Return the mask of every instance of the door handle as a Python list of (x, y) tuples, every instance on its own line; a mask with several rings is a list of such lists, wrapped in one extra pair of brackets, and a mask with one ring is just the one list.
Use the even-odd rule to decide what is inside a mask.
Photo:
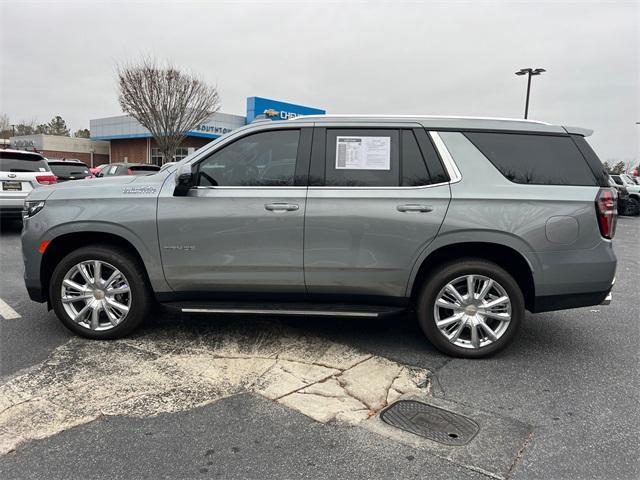
[(396, 209), (400, 212), (430, 212), (434, 209), (431, 206), (418, 204), (407, 204), (403, 205), (398, 205)]
[(271, 203), (269, 204), (265, 204), (264, 206), (266, 210), (271, 211), (296, 211), (300, 208), (298, 204), (281, 203)]

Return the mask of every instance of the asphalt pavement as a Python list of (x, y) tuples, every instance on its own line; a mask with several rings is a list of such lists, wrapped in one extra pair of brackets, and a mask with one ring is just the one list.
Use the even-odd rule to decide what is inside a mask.
[[(527, 316), (517, 341), (507, 349), (489, 360), (450, 359), (433, 350), (409, 315), (382, 320), (296, 318), (188, 317), (165, 312), (158, 313), (128, 344), (78, 341), (65, 329), (45, 305), (30, 302), (24, 289), (18, 225), (5, 224), (0, 235), (0, 297), (20, 318), (0, 318), (0, 386), (25, 385), (24, 391), (47, 390), (48, 372), (69, 389), (76, 417), (58, 429), (35, 428), (36, 435), (0, 457), (0, 478), (102, 478), (107, 479), (144, 478), (396, 478), (632, 479), (640, 477), (640, 404), (639, 375), (640, 331), (638, 309), (640, 277), (639, 218), (621, 217), (614, 245), (619, 262), (613, 304)], [(259, 359), (271, 347), (300, 356), (298, 345), (306, 340), (306, 351), (318, 345), (350, 355), (416, 371), (429, 371), (430, 383), (424, 394), (487, 420), (473, 448), (458, 454), (381, 429), (375, 418), (361, 422), (317, 421), (313, 413), (279, 401), (253, 384), (218, 389), (207, 398), (210, 382), (185, 397), (174, 395), (175, 404), (151, 408), (136, 402), (107, 406), (106, 389), (104, 413), (82, 418), (83, 397), (89, 406), (90, 392), (81, 388), (99, 383), (105, 368), (94, 362), (131, 358), (133, 363), (117, 363), (124, 383), (115, 386), (123, 396), (129, 382), (139, 382), (152, 363), (161, 374), (169, 357), (197, 382), (212, 372), (201, 365), (207, 354), (215, 357), (232, 343), (244, 359), (249, 351)], [(172, 389), (170, 385), (143, 377), (145, 392), (142, 403), (156, 401), (154, 388)], [(37, 426), (46, 421), (36, 415), (28, 421)]]

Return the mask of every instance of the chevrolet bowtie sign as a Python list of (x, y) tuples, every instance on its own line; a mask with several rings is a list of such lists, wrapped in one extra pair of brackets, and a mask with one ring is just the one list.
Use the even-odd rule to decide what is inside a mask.
[(249, 97), (247, 100), (247, 123), (251, 123), (257, 116), (263, 115), (267, 118), (273, 120), (285, 120), (295, 118), (302, 115), (306, 115), (323, 114), (327, 112), (317, 108), (310, 107), (259, 97)]
[(268, 117), (276, 117), (280, 115), (280, 114), (281, 113), (274, 109), (267, 109), (262, 113)]

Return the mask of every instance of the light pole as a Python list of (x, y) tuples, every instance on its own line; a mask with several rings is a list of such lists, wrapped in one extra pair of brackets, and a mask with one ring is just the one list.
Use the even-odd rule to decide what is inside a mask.
[(524, 75), (528, 75), (526, 98), (524, 117), (526, 120), (528, 117), (528, 113), (530, 93), (531, 81), (531, 77), (535, 75), (539, 75), (547, 71), (542, 68), (531, 69), (533, 68), (522, 68), (522, 69), (514, 73), (519, 76)]

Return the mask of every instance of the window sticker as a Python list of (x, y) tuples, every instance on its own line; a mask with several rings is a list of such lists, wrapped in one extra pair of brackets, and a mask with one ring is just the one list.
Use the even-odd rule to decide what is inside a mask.
[(371, 170), (390, 170), (390, 151), (391, 137), (376, 137), (368, 136), (364, 137), (348, 136), (338, 136), (337, 139), (335, 169), (342, 169)]
[(40, 167), (37, 169), (41, 172), (46, 172), (46, 169), (42, 167)]

